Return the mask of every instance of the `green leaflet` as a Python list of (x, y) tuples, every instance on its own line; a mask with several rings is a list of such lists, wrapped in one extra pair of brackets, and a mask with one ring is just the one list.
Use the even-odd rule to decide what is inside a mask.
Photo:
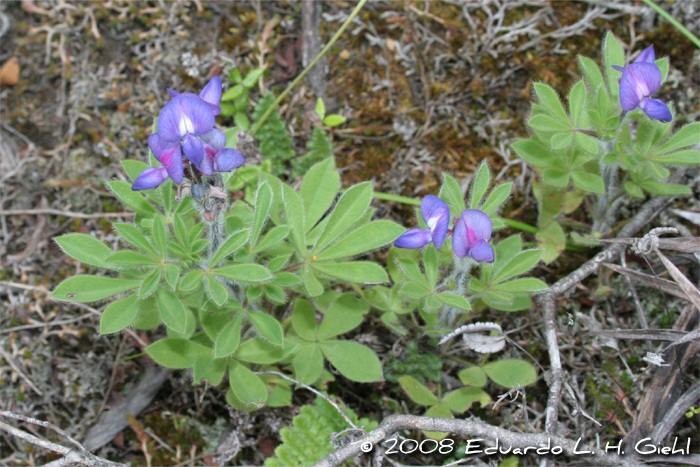
[(133, 294), (125, 298), (111, 303), (103, 312), (100, 321), (100, 334), (104, 335), (122, 331), (130, 325), (136, 316), (139, 308), (139, 304), (136, 295)]
[(332, 341), (324, 341), (319, 345), (324, 355), (339, 372), (349, 379), (359, 382), (371, 382), (383, 380), (381, 364), (377, 356), (372, 350), (365, 346), (354, 342), (334, 340)]
[(55, 299), (82, 303), (86, 303), (98, 301), (138, 287), (142, 281), (120, 279), (87, 275), (78, 275), (70, 277), (59, 284), (57, 288), (52, 292), (51, 296)]
[(303, 201), (306, 218), (306, 225), (307, 231), (313, 228), (330, 207), (334, 201), (340, 185), (340, 177), (335, 168), (334, 158), (329, 158), (314, 165), (304, 177), (300, 190), (300, 194)]
[(365, 213), (369, 206), (372, 196), (372, 186), (370, 182), (366, 182), (354, 186), (348, 189), (341, 197), (330, 215), (330, 218), (326, 227), (318, 241), (312, 250), (312, 254), (316, 254), (338, 238), (342, 234)]
[(188, 339), (178, 338), (163, 338), (148, 346), (144, 351), (159, 364), (167, 368), (176, 369), (185, 369), (193, 367), (196, 359), (199, 357), (206, 357), (211, 358), (211, 349)]
[(74, 233), (56, 237), (55, 240), (61, 249), (68, 255), (82, 263), (107, 269), (114, 269), (113, 266), (105, 262), (105, 259), (112, 254), (112, 250), (99, 240), (91, 236), (84, 234)]
[(355, 230), (340, 240), (329, 248), (319, 253), (316, 259), (322, 261), (342, 258), (357, 255), (363, 253), (382, 247), (395, 240), (405, 231), (405, 228), (391, 221), (381, 220), (377, 220), (364, 225)]

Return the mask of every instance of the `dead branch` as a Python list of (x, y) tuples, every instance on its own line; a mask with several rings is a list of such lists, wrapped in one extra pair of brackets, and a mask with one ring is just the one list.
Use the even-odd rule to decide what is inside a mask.
[(45, 440), (0, 421), (0, 429), (14, 436), (32, 444), (58, 453), (65, 457), (45, 465), (53, 467), (66, 466), (75, 464), (86, 465), (92, 467), (125, 467), (124, 464), (113, 462), (96, 456), (85, 449), (82, 445), (72, 438), (59, 428), (47, 422), (42, 421), (5, 411), (0, 411), (0, 416), (3, 416), (50, 428), (76, 445), (78, 449), (70, 448)]
[(642, 467), (646, 464), (631, 458), (624, 461), (616, 455), (606, 453), (602, 450), (580, 444), (566, 438), (546, 434), (518, 433), (488, 424), (477, 419), (464, 420), (406, 415), (393, 415), (384, 419), (378, 428), (361, 438), (339, 449), (317, 462), (313, 467), (336, 467), (353, 457), (367, 451), (368, 446), (375, 446), (399, 430), (423, 430), (441, 432), (447, 432), (457, 435), (468, 436), (472, 438), (471, 449), (482, 449), (486, 445), (477, 443), (478, 438), (497, 440), (500, 445), (518, 448), (556, 446), (561, 447), (565, 455), (581, 458), (581, 451), (590, 451), (590, 455), (586, 459), (589, 465), (604, 466), (617, 466), (626, 462), (627, 467)]

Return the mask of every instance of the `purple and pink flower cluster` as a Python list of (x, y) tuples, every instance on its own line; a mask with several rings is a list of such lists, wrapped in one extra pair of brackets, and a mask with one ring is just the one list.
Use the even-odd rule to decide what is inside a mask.
[[(464, 210), (454, 229), (453, 236), (453, 250), (456, 255), (461, 258), (469, 256), (480, 262), (494, 262), (494, 251), (489, 242), (491, 238), (493, 227), (490, 217), (478, 209)], [(414, 228), (404, 233), (395, 241), (394, 246), (401, 248), (414, 249), (421, 248), (432, 241), (437, 248), (441, 248), (448, 233), (450, 218), (450, 210), (448, 205), (439, 198), (433, 195), (428, 195), (421, 201), (421, 216), (429, 228), (425, 229)]]
[(199, 95), (188, 92), (182, 94), (170, 89), (168, 91), (172, 98), (163, 108), (158, 118), (158, 132), (151, 135), (148, 140), (148, 144), (154, 156), (163, 166), (146, 168), (133, 183), (132, 190), (136, 191), (155, 188), (169, 178), (178, 184), (182, 183), (184, 175), (184, 161), (189, 160), (200, 173), (211, 176), (215, 172), (228, 172), (242, 165), (245, 160), (240, 152), (231, 148), (225, 148), (227, 138), (222, 131), (214, 128), (215, 118), (221, 111), (219, 104), (222, 93), (222, 81), (217, 75), (212, 78)]

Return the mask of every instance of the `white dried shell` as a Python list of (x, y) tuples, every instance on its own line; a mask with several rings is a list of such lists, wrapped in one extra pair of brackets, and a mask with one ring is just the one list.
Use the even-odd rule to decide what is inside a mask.
[[(444, 337), (439, 343), (439, 345), (444, 343), (456, 336), (462, 335), (465, 346), (470, 349), (482, 353), (492, 353), (497, 352), (505, 348), (505, 340), (502, 329), (498, 324), (490, 322), (484, 323), (474, 323), (467, 325), (461, 327)], [(489, 334), (494, 331), (499, 334), (494, 336)], [(484, 332), (488, 334), (479, 334)]]

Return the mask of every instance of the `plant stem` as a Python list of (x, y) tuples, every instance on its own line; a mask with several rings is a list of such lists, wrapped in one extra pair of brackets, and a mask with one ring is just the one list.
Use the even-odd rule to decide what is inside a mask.
[(380, 192), (374, 192), (373, 195), (374, 198), (387, 201), (392, 201), (418, 206), (421, 204), (421, 201), (411, 198), (403, 196)]
[(275, 100), (263, 115), (256, 123), (250, 132), (253, 136), (259, 129), (269, 116), (286, 96), (304, 77), (330, 49), (335, 43), (353, 20), (360, 12), (367, 0), (360, 0), (348, 17), (328, 43), (314, 59), (293, 81)]
[(657, 5), (651, 0), (642, 0), (644, 3), (652, 8), (663, 17), (690, 40), (693, 44), (700, 48), (700, 39), (687, 29), (668, 13)]
[(498, 219), (508, 226), (514, 228), (527, 232), (534, 233), (535, 235), (539, 231), (536, 227), (523, 223), (514, 220), (501, 217), (498, 217)]

